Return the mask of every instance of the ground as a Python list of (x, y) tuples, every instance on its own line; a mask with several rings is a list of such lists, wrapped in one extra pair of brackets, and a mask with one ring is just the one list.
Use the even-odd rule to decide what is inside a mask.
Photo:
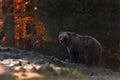
[(55, 56), (45, 56), (39, 53), (33, 51), (19, 50), (21, 49), (11, 48), (1, 47), (0, 50), (0, 79), (3, 80), (120, 80), (120, 72), (115, 72), (110, 69), (106, 69), (101, 67), (86, 67), (85, 65), (70, 63), (66, 61), (63, 61), (54, 57)]

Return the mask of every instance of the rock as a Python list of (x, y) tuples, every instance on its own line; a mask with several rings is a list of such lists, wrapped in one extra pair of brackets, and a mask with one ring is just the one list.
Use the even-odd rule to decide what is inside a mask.
[(39, 70), (40, 69), (42, 65), (36, 65), (35, 67), (38, 72)]
[(44, 61), (44, 59), (39, 59), (35, 61), (32, 62), (35, 64), (44, 64), (48, 62)]
[(0, 61), (0, 63), (7, 65), (11, 64), (13, 61), (13, 59), (5, 59), (2, 61)]
[(47, 74), (45, 73), (49, 74), (48, 73), (55, 75), (57, 75), (61, 74), (62, 71), (60, 67), (57, 67), (48, 63), (44, 64), (38, 67), (40, 68), (36, 69), (38, 73), (43, 74)]
[(25, 60), (19, 59), (20, 65), (23, 66), (30, 63), (29, 61)]
[(20, 66), (20, 61), (15, 59), (5, 59), (2, 61), (0, 61), (0, 63), (4, 64), (10, 67), (15, 66)]
[(50, 66), (50, 64), (48, 63), (44, 64), (38, 69), (40, 70), (37, 70), (38, 72), (44, 74), (50, 72), (54, 71), (53, 70)]
[(32, 64), (28, 64), (23, 67), (26, 71), (32, 72), (35, 72), (36, 70), (36, 69)]
[(19, 72), (25, 72), (26, 70), (21, 66), (15, 66), (13, 69)]
[(4, 47), (0, 46), (0, 51), (12, 51), (12, 49), (8, 47)]

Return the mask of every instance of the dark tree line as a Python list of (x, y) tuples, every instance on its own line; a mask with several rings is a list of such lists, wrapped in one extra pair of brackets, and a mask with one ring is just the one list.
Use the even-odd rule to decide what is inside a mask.
[[(1, 35), (3, 34), (6, 35), (8, 41), (5, 42), (7, 42), (11, 41), (11, 44), (15, 44), (13, 42), (14, 40), (12, 36), (14, 35), (14, 16), (19, 15), (18, 17), (29, 16), (30, 14), (31, 18), (35, 18), (40, 21), (44, 23), (48, 32), (53, 38), (56, 37), (59, 32), (63, 30), (64, 31), (66, 30), (76, 32), (80, 34), (85, 34), (92, 35), (98, 38), (104, 45), (109, 46), (113, 46), (111, 47), (118, 45), (116, 48), (118, 47), (119, 39), (119, 0), (113, 1), (115, 0), (43, 0), (29, 0), (23, 1), (19, 3), (19, 7), (21, 7), (21, 9), (16, 10), (15, 1), (13, 3), (13, 0), (2, 0), (3, 4), (2, 6), (3, 14), (3, 18), (4, 22), (3, 27), (3, 31)], [(25, 8), (26, 12), (22, 12), (24, 8), (25, 7)], [(34, 7), (37, 7), (37, 10), (34, 10)], [(112, 41), (114, 41), (114, 43), (108, 44)], [(31, 25), (34, 25), (32, 22)], [(7, 27), (8, 26), (10, 27)], [(55, 33), (57, 34), (54, 34)]]

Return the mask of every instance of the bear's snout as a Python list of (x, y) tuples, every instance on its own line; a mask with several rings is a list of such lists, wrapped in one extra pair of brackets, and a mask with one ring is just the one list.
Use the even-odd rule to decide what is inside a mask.
[(68, 38), (65, 36), (59, 36), (60, 43), (61, 41), (62, 43), (63, 44), (69, 43), (68, 42)]
[(59, 37), (61, 42), (62, 41), (64, 40), (64, 37), (62, 36)]

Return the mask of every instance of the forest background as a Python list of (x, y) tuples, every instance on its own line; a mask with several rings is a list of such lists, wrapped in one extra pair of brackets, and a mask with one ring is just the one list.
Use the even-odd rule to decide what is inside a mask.
[(63, 59), (68, 58), (68, 55), (65, 49), (60, 46), (58, 42), (58, 36), (59, 32), (64, 31), (70, 31), (75, 32), (79, 34), (86, 35), (90, 35), (96, 38), (102, 44), (103, 50), (104, 66), (110, 67), (114, 69), (119, 69), (120, 65), (120, 13), (120, 0), (0, 0), (0, 28), (1, 30), (0, 35), (1, 45), (4, 46), (9, 46), (16, 47), (21, 49), (32, 50), (42, 53), (46, 55), (50, 55), (58, 57), (59, 59)]

